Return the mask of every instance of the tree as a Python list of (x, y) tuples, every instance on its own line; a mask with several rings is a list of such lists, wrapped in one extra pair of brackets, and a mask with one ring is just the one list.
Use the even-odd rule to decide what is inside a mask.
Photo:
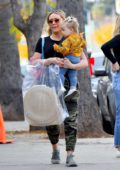
[[(13, 13), (14, 23), (17, 28), (23, 33), (26, 38), (28, 49), (28, 53), (29, 57), (33, 55), (35, 48), (35, 46), (38, 40), (41, 35), (46, 14), (46, 0), (29, 0), (23, 1), (14, 0), (10, 0), (11, 2), (12, 9)], [(36, 129), (38, 128), (32, 127), (30, 127), (32, 131), (32, 129)], [(22, 5), (21, 1), (22, 2), (24, 3)], [(31, 8), (33, 9), (29, 9), (29, 7)], [(29, 3), (31, 2), (32, 4)], [(22, 7), (24, 6), (25, 8)], [(28, 6), (25, 6), (26, 5)]]
[(3, 115), (5, 120), (23, 120), (23, 112), (22, 93), (21, 89), (22, 81), (20, 70), (19, 57), (17, 49), (17, 45), (15, 41), (15, 38), (13, 34), (10, 34), (10, 27), (9, 23), (12, 17), (12, 13), (11, 9), (10, 2), (9, 0), (3, 0), (5, 1), (0, 1), (0, 105), (2, 105), (2, 107), (4, 115)]
[[(100, 136), (104, 134), (104, 132), (102, 126), (102, 119), (100, 114), (98, 111), (97, 103), (93, 97), (91, 90), (91, 86), (89, 69), (88, 68), (84, 70), (78, 72), (78, 77), (80, 88), (80, 97), (78, 105), (79, 114), (78, 117), (78, 136)], [(56, 6), (60, 9), (63, 9), (66, 13), (68, 15), (74, 15), (78, 20), (80, 24), (80, 31), (84, 31), (84, 27), (83, 8), (83, 1), (81, 0), (70, 0), (72, 1), (66, 0), (57, 0), (58, 6)]]
[(14, 22), (15, 26), (25, 35), (27, 42), (28, 47), (28, 51), (29, 57), (32, 56), (35, 48), (35, 46), (38, 40), (41, 35), (43, 26), (45, 20), (46, 12), (46, 0), (33, 0), (33, 13), (27, 16), (26, 18), (22, 17), (21, 12), (22, 8), (22, 4), (17, 0), (10, 0), (13, 12)]

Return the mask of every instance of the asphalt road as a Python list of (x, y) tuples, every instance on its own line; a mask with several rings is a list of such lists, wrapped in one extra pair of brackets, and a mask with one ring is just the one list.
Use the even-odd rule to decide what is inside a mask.
[[(51, 153), (52, 151), (51, 146), (45, 134), (33, 133), (32, 134), (28, 133), (24, 133), (22, 134), (9, 134), (8, 137), (15, 140), (14, 143), (10, 144), (0, 144), (0, 170), (62, 170), (60, 169), (65, 170), (69, 168), (65, 166), (66, 156), (65, 147), (65, 143), (64, 139), (60, 139), (59, 145), (60, 145), (61, 164), (57, 165), (52, 165), (50, 161), (51, 157)], [(78, 167), (71, 168), (71, 169), (82, 170), (119, 170), (120, 168), (120, 158), (116, 158), (116, 151), (113, 146), (113, 139), (112, 137), (110, 138), (106, 138), (82, 139), (78, 139), (76, 147), (75, 154), (74, 152), (76, 162), (78, 163)]]

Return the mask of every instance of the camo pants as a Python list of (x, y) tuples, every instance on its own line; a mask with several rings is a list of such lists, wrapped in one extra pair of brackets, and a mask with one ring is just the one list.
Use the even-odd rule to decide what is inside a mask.
[[(71, 101), (67, 102), (66, 103), (67, 109), (68, 107), (69, 117), (66, 118), (64, 122), (64, 129), (65, 135), (66, 147), (66, 151), (74, 151), (76, 143), (77, 133), (77, 125), (76, 121), (77, 117), (77, 96), (75, 99), (74, 97)], [(46, 128), (48, 136), (50, 140), (51, 144), (57, 144), (59, 140), (60, 130), (60, 126), (56, 125), (52, 126), (47, 126)]]

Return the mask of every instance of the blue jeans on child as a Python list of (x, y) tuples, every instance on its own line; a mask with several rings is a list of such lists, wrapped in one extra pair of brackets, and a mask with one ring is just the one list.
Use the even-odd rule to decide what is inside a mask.
[[(64, 77), (67, 71), (68, 74), (68, 76), (70, 83), (70, 87), (75, 87), (76, 89), (77, 81), (77, 71), (72, 69), (62, 68), (60, 70), (60, 76), (63, 84), (64, 86), (64, 83), (65, 77)], [(70, 55), (65, 57), (70, 60), (73, 64), (79, 63), (80, 61), (80, 57), (72, 56)]]
[(120, 69), (118, 72), (117, 70), (114, 74), (113, 79), (113, 87), (115, 95), (115, 99), (116, 109), (116, 115), (115, 122), (114, 137), (114, 143), (115, 147), (119, 147), (118, 146), (120, 147)]

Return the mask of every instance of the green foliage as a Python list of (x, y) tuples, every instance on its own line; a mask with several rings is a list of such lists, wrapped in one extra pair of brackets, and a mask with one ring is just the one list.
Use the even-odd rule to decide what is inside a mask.
[(47, 2), (47, 8), (48, 12), (49, 12), (56, 8), (56, 1), (54, 0), (49, 0), (45, 1)]
[(109, 4), (114, 5), (115, 4), (115, 0), (102, 0), (100, 1), (106, 4), (108, 4), (111, 5)]
[(91, 13), (92, 11), (92, 15), (93, 19), (96, 19), (94, 20), (102, 18), (105, 14), (105, 5), (102, 3), (95, 3), (92, 8), (91, 11), (92, 9)]
[[(34, 1), (32, 0), (27, 0), (19, 2), (22, 4), (20, 4), (22, 7), (20, 13), (20, 14), (25, 22), (27, 22), (27, 21), (32, 14), (33, 14), (34, 8)], [(47, 12), (49, 12), (56, 8), (56, 0), (46, 0), (47, 6)]]
[(22, 33), (16, 28), (18, 27), (15, 27), (13, 20), (13, 16), (12, 18), (10, 18), (9, 22), (10, 28), (9, 32), (10, 30), (10, 35), (14, 35), (16, 41), (19, 41), (21, 37)]
[[(24, 21), (24, 22), (28, 22), (27, 21), (32, 14), (33, 14), (34, 8), (34, 1), (32, 0), (26, 0), (22, 1), (18, 1), (18, 2), (21, 7), (20, 14)], [(9, 21), (10, 29), (10, 34), (14, 34), (16, 42), (17, 40), (18, 42), (21, 38), (22, 34), (17, 28), (18, 27), (15, 27), (13, 20), (13, 19), (12, 17)], [(47, 6), (47, 12), (49, 12), (56, 8), (56, 0), (46, 0)]]
[(115, 0), (100, 0), (97, 2), (89, 2), (86, 0), (84, 0), (84, 4), (85, 8), (88, 8), (86, 9), (91, 10), (92, 7), (97, 4), (98, 5), (102, 3), (102, 5), (103, 3), (106, 9), (111, 6), (113, 8), (115, 4)]
[(33, 0), (29, 0), (25, 1), (21, 1), (21, 5), (22, 7), (20, 13), (21, 16), (25, 22), (26, 22), (33, 13), (34, 8), (34, 4)]
[[(34, 9), (34, 4), (33, 0), (27, 0), (23, 1), (18, 1), (20, 6), (21, 6), (20, 14), (24, 21), (27, 22), (27, 21), (32, 14)], [(10, 34), (13, 35), (14, 34), (16, 42), (17, 40), (18, 42), (21, 38), (22, 34), (17, 28), (18, 27), (15, 27), (13, 20), (13, 19), (12, 17), (9, 21), (10, 29)]]

